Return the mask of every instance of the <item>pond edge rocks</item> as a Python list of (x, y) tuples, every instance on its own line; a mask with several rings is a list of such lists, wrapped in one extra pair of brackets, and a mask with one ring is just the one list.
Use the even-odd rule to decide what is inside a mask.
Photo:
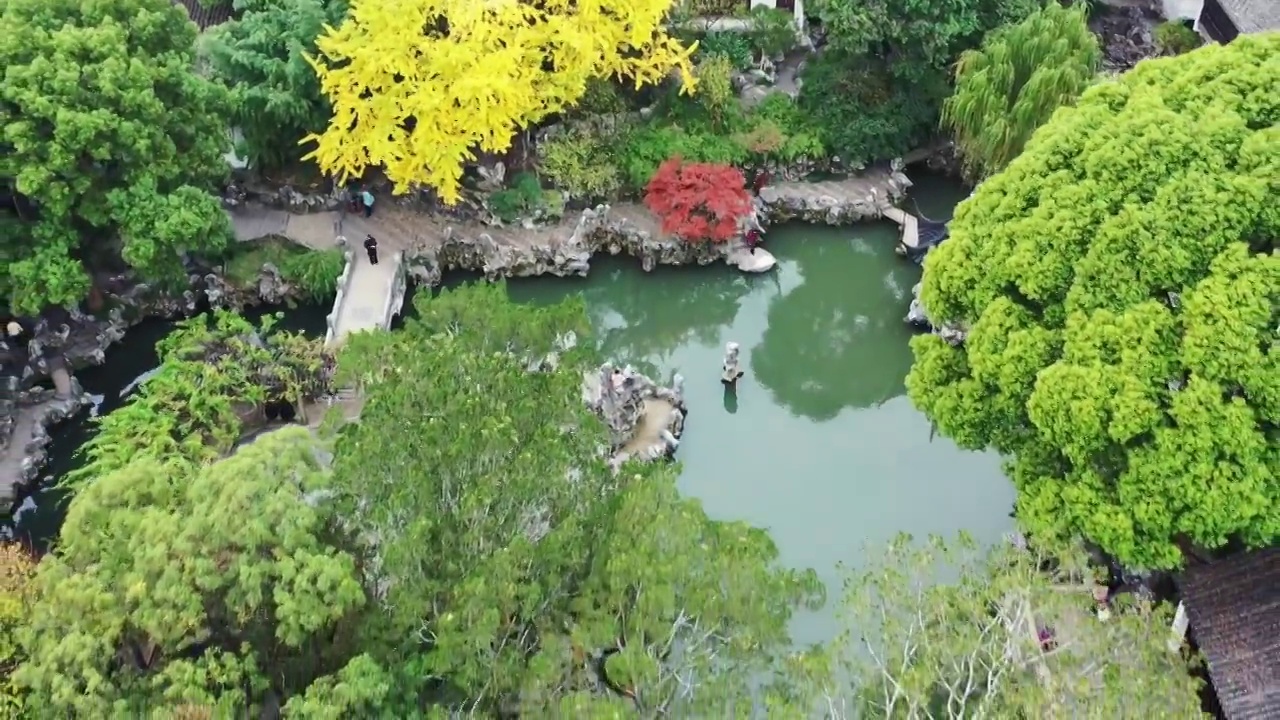
[[(772, 256), (759, 249), (752, 255), (741, 238), (725, 243), (692, 243), (661, 233), (657, 220), (645, 207), (632, 203), (603, 204), (582, 211), (576, 221), (566, 220), (554, 227), (532, 228), (493, 228), (472, 223), (448, 223), (437, 238), (415, 244), (405, 255), (412, 275), (419, 281), (436, 287), (448, 270), (480, 271), (489, 279), (551, 275), (560, 277), (587, 276), (591, 258), (595, 253), (624, 254), (637, 258), (647, 273), (660, 265), (707, 265), (721, 260), (747, 272), (761, 272), (773, 268)], [(747, 219), (746, 226), (792, 221), (841, 226), (882, 217), (885, 209), (904, 199), (911, 182), (903, 172), (892, 168), (880, 168), (852, 178), (819, 182), (788, 182), (765, 186), (755, 199), (754, 218)]]
[[(437, 232), (413, 234), (430, 240), (405, 248), (410, 274), (418, 281), (436, 287), (448, 269), (480, 271), (489, 279), (550, 275), (562, 277), (587, 275), (594, 253), (627, 254), (637, 258), (646, 272), (660, 265), (706, 265), (723, 261), (749, 273), (771, 270), (775, 261), (763, 248), (751, 254), (741, 239), (725, 243), (693, 243), (663, 234), (656, 218), (642, 205), (625, 202), (582, 210), (576, 220), (568, 219), (553, 227), (493, 227), (457, 216), (419, 214)], [(116, 305), (104, 319), (74, 309), (58, 311), (36, 321), (28, 347), (28, 358), (16, 379), (18, 389), (27, 391), (48, 376), (46, 355), (59, 354), (72, 369), (103, 363), (106, 349), (124, 337), (126, 329), (147, 318), (191, 316), (206, 300), (210, 306), (240, 309), (251, 305), (296, 300), (298, 291), (281, 278), (278, 269), (268, 264), (261, 268), (257, 282), (238, 288), (208, 269), (194, 269), (188, 276), (189, 287), (179, 295), (162, 293), (127, 274), (114, 276), (101, 285), (105, 295)], [(792, 221), (840, 225), (881, 218), (884, 209), (904, 199), (911, 182), (896, 163), (872, 168), (856, 176), (816, 182), (781, 182), (763, 187), (755, 199), (755, 217), (747, 220), (765, 228), (772, 223)], [(231, 205), (253, 202), (299, 214), (330, 210), (337, 203), (335, 194), (308, 195), (286, 188), (263, 193), (242, 193)], [(12, 416), (1, 430), (12, 428), (17, 416)], [(0, 452), (11, 455), (17, 448), (7, 447)], [(49, 424), (57, 423), (56, 413), (49, 416)]]
[(93, 403), (92, 397), (84, 393), (78, 382), (72, 377), (70, 393), (60, 398), (55, 390), (46, 388), (19, 391), (17, 379), (10, 376), (0, 381), (0, 415), (4, 426), (0, 430), (0, 507), (8, 508), (22, 490), (33, 482), (47, 461), (46, 448), (51, 441), (49, 429), (76, 414), (84, 407)]

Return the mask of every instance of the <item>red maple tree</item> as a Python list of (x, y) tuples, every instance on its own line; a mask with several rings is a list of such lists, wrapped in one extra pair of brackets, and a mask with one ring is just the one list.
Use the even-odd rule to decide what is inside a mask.
[(691, 241), (725, 242), (737, 235), (741, 219), (752, 212), (752, 200), (745, 187), (745, 178), (739, 170), (727, 165), (704, 163), (685, 163), (678, 157), (664, 161), (647, 185), (644, 199), (646, 206), (660, 218), (663, 232)]

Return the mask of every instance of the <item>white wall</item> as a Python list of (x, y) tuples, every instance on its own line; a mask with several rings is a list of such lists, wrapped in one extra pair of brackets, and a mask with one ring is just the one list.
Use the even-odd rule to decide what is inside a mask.
[[(794, 16), (798, 27), (803, 27), (804, 19), (804, 8), (802, 0), (795, 0), (794, 5)], [(753, 9), (757, 7), (761, 7), (776, 8), (776, 0), (750, 0), (750, 7)]]
[(1204, 0), (1161, 0), (1161, 10), (1165, 18), (1170, 20), (1185, 19), (1198, 20), (1203, 8)]

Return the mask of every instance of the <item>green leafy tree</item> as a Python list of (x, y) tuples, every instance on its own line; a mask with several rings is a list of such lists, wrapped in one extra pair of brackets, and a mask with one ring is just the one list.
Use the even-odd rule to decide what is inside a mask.
[(1001, 169), (1020, 152), (1033, 132), (1046, 121), (1058, 107), (1072, 103), (1094, 79), (1101, 55), (1096, 37), (1088, 27), (1084, 4), (1069, 8), (1053, 3), (1016, 25), (1000, 28), (988, 35), (980, 49), (963, 52), (956, 66), (956, 90), (943, 104), (943, 123), (954, 132), (957, 144), (965, 160), (967, 174), (977, 180)]
[(1280, 298), (1280, 261), (1275, 240), (1280, 229), (1280, 93), (1280, 35), (1273, 32), (1150, 62), (1085, 92), (1075, 108), (1063, 108), (1033, 136), (1023, 153), (958, 206), (950, 239), (927, 257), (921, 299), (929, 317), (968, 329), (967, 339), (956, 347), (933, 335), (913, 339), (915, 361), (906, 384), (912, 401), (961, 446), (1002, 451), (1018, 492), (1017, 515), (1033, 537), (1083, 536), (1133, 568), (1171, 568), (1181, 564), (1180, 542), (1217, 549), (1235, 538), (1255, 547), (1280, 538), (1280, 445), (1280, 355), (1275, 352)]
[(419, 317), (395, 334), (354, 335), (340, 360), (341, 373), (362, 388), (365, 399), (359, 423), (342, 432), (336, 448), (335, 472), (346, 512), (371, 540), (370, 582), (384, 590), (388, 613), (382, 631), (396, 649), (387, 652), (452, 688), (444, 702), (458, 711), (509, 710), (545, 718), (571, 709), (580, 717), (607, 717), (621, 709), (644, 715), (705, 716), (722, 712), (731, 702), (749, 703), (749, 683), (788, 644), (787, 623), (793, 605), (817, 592), (813, 576), (775, 569), (777, 551), (765, 533), (738, 523), (713, 523), (695, 501), (680, 497), (671, 465), (626, 465), (616, 476), (606, 464), (604, 426), (582, 403), (583, 374), (595, 353), (564, 340), (587, 329), (581, 300), (538, 308), (511, 304), (501, 285), (464, 288), (416, 303)]
[(222, 249), (230, 236), (229, 222), (208, 190), (227, 173), (223, 154), (227, 149), (227, 93), (195, 72), (193, 49), (195, 30), (181, 8), (166, 0), (115, 0), (106, 3), (75, 0), (10, 0), (0, 15), (0, 64), (6, 71), (0, 90), (0, 179), (11, 198), (1, 213), (9, 214), (0, 233), (0, 291), (15, 312), (36, 313), (48, 304), (70, 304), (82, 298), (90, 284), (83, 264), (101, 255), (123, 259), (148, 278), (173, 281), (182, 279), (181, 253)]
[(327, 25), (338, 26), (346, 13), (346, 3), (341, 0), (236, 0), (235, 5), (240, 17), (210, 30), (203, 39), (203, 46), (215, 78), (230, 88), (235, 102), (232, 120), (243, 136), (243, 150), (254, 167), (278, 167), (298, 160), (301, 156), (298, 145), (301, 138), (324, 129), (332, 109), (321, 93), (315, 73), (305, 60), (306, 54), (315, 52), (315, 40)]
[(244, 318), (226, 311), (185, 320), (156, 346), (162, 364), (125, 406), (98, 419), (98, 433), (80, 449), (85, 461), (63, 481), (72, 488), (95, 481), (100, 475), (124, 468), (145, 456), (165, 464), (199, 465), (219, 457), (232, 449), (246, 427), (246, 421), (268, 400), (286, 400), (298, 405), (327, 391), (332, 358), (316, 340), (275, 328), (275, 318), (267, 316), (258, 328)]
[(831, 153), (850, 163), (864, 163), (901, 155), (927, 141), (936, 126), (941, 103), (948, 92), (948, 66), (960, 52), (976, 46), (987, 30), (1021, 20), (1040, 5), (1039, 0), (920, 0), (908, 3), (897, 0), (823, 0), (814, 8), (828, 34), (830, 47), (804, 68), (799, 103), (822, 131), (823, 141)]
[(329, 480), (308, 430), (290, 427), (261, 437), (227, 458), (199, 468), (145, 458), (98, 478), (72, 498), (56, 552), (41, 563), (35, 579), (36, 597), (20, 638), (28, 657), (14, 677), (30, 691), (29, 702), (51, 714), (67, 717), (144, 717), (158, 709), (184, 705), (217, 709), (216, 717), (238, 716), (270, 690), (285, 695), (339, 667), (352, 622), (366, 602), (354, 557), (334, 547), (341, 533), (327, 495)]
[[(827, 659), (837, 678), (849, 678), (852, 683), (830, 682), (821, 690), (822, 704), (833, 719), (864, 717), (910, 720), (941, 718), (1200, 717), (1199, 681), (1191, 675), (1188, 661), (1181, 653), (1169, 651), (1171, 611), (1125, 595), (1112, 600), (1106, 620), (1093, 613), (1090, 574), (1079, 565), (1006, 546), (992, 551), (980, 549), (967, 537), (947, 544), (936, 537), (921, 545), (902, 535), (868, 566), (850, 573), (841, 610), (843, 630), (832, 646)], [(1051, 631), (1051, 646), (1041, 646), (1040, 630)], [(1050, 573), (1042, 569), (1050, 561), (1057, 568)]]
[(828, 34), (831, 48), (859, 58), (884, 58), (896, 79), (915, 83), (942, 72), (960, 51), (977, 45), (984, 33), (994, 28), (1022, 20), (1042, 4), (1039, 0), (916, 0), (912, 2), (897, 0), (820, 0), (814, 8)]

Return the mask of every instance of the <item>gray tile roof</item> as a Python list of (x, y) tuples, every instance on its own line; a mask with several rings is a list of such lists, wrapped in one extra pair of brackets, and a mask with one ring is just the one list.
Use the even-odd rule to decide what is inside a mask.
[(196, 24), (201, 33), (209, 28), (226, 22), (232, 18), (233, 10), (231, 0), (220, 0), (215, 4), (214, 0), (206, 0), (203, 6), (199, 0), (172, 0), (173, 4), (185, 8), (192, 22)]
[(1192, 632), (1205, 658), (1213, 686), (1227, 720), (1274, 720), (1280, 716), (1280, 546), (1237, 555), (1189, 569), (1179, 581)]

